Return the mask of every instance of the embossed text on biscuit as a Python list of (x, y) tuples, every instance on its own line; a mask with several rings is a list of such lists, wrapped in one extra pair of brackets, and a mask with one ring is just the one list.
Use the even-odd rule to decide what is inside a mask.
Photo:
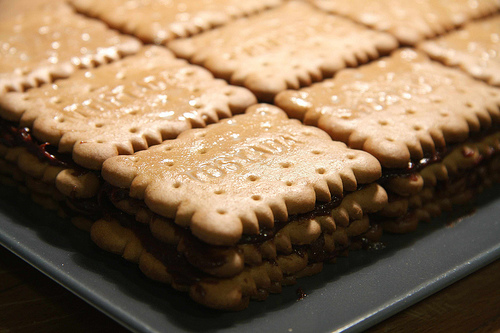
[(224, 156), (219, 156), (212, 160), (204, 163), (195, 168), (191, 169), (185, 173), (190, 179), (201, 182), (206, 182), (210, 180), (223, 177), (229, 173), (241, 170), (244, 165), (253, 162), (264, 160), (271, 156), (284, 153), (297, 143), (301, 143), (299, 139), (291, 135), (284, 134), (272, 139), (267, 138), (249, 146), (240, 147), (229, 153)]

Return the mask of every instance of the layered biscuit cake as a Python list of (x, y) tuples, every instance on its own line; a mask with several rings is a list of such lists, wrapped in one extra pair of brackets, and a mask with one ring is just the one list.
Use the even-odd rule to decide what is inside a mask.
[(0, 23), (0, 178), (3, 183), (29, 191), (34, 201), (57, 212), (88, 233), (97, 246), (137, 264), (146, 276), (188, 293), (193, 300), (212, 309), (243, 310), (251, 300), (262, 300), (304, 276), (321, 273), (322, 266), (351, 251), (378, 242), (384, 232), (403, 233), (415, 230), (420, 220), (428, 220), (455, 205), (471, 201), (477, 192), (499, 180), (500, 169), (500, 100), (498, 55), (500, 42), (499, 1), (362, 1), (208, 0), (138, 1), (53, 0), (51, 5), (36, 7)]

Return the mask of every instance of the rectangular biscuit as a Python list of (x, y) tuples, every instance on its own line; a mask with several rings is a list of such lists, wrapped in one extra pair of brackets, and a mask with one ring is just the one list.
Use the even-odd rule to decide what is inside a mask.
[(385, 168), (406, 168), (410, 162), (416, 162), (442, 149), (448, 144), (462, 142), (475, 133), (483, 131), (500, 122), (500, 90), (476, 81), (460, 71), (448, 68), (429, 60), (423, 53), (410, 49), (399, 50), (388, 57), (359, 68), (341, 71), (334, 79), (326, 80), (311, 87), (296, 91), (282, 92), (276, 99), (276, 104), (283, 109), (291, 116), (302, 120), (307, 124), (318, 126), (330, 134), (333, 139), (345, 142), (350, 147), (367, 151), (378, 158)]
[(277, 93), (286, 89), (297, 89), (302, 86), (307, 86), (326, 77), (330, 77), (339, 70), (346, 67), (354, 67), (391, 51), (397, 47), (397, 41), (388, 34), (372, 31), (343, 18), (324, 13), (303, 2), (291, 1), (282, 6), (245, 19), (232, 22), (220, 28), (191, 38), (174, 40), (167, 45), (178, 56), (207, 68), (217, 77), (223, 78), (234, 84), (243, 86), (249, 89), (262, 101), (271, 102)]
[(414, 45), (420, 41), (442, 34), (473, 19), (484, 17), (496, 12), (500, 9), (500, 2), (496, 0), (483, 0), (479, 1), (457, 0), (452, 1), (440, 0), (407, 1), (389, 0), (352, 0), (348, 1), (338, 0), (308, 0), (313, 4), (326, 11), (347, 17), (377, 30), (392, 33), (403, 45)]
[[(283, 111), (273, 106), (261, 104), (250, 107), (246, 113), (204, 128), (186, 131), (177, 138), (129, 156), (116, 156), (103, 163), (102, 175), (110, 186), (107, 191), (109, 200), (129, 217), (101, 219), (91, 227), (92, 239), (101, 247), (138, 263), (147, 276), (172, 284), (176, 288), (189, 291), (193, 299), (209, 307), (228, 309), (239, 309), (246, 306), (249, 298), (262, 298), (269, 292), (278, 292), (282, 284), (293, 283), (295, 278), (320, 271), (323, 261), (331, 260), (364, 238), (376, 240), (380, 237), (380, 230), (369, 222), (368, 214), (383, 209), (387, 199), (385, 191), (374, 182), (380, 175), (380, 166), (375, 158), (363, 152), (351, 150), (341, 143), (331, 141), (326, 133), (287, 118)], [(278, 278), (272, 279), (265, 274), (270, 267)], [(231, 290), (221, 294), (221, 288)]]
[(448, 66), (455, 66), (462, 69), (474, 77), (495, 86), (500, 86), (500, 17), (498, 15), (485, 20), (470, 22), (461, 29), (434, 40), (424, 42), (419, 44), (418, 48), (428, 54), (431, 58), (439, 61)]
[[(302, 120), (307, 124), (317, 126), (329, 133), (332, 138), (346, 143), (349, 147), (364, 150), (377, 157), (384, 168), (384, 184), (389, 194), (389, 204), (380, 215), (392, 219), (404, 216), (417, 207), (411, 205), (412, 200), (428, 187), (453, 187), (452, 182), (461, 177), (465, 178), (468, 171), (478, 168), (479, 164), (487, 164), (500, 148), (495, 144), (488, 145), (479, 158), (469, 151), (468, 145), (477, 142), (483, 144), (487, 137), (496, 133), (500, 119), (500, 90), (474, 80), (464, 73), (431, 61), (422, 53), (411, 49), (402, 49), (387, 57), (360, 68), (341, 71), (334, 78), (298, 91), (286, 91), (276, 96), (276, 104), (282, 108), (291, 116)], [(452, 170), (457, 168), (447, 162), (447, 157), (463, 154), (459, 176), (448, 177)], [(426, 168), (439, 172), (439, 183), (426, 180), (424, 175), (429, 172)], [(419, 219), (414, 219), (411, 225), (414, 230)]]
[(329, 202), (335, 195), (342, 196), (343, 191), (355, 191), (358, 183), (371, 183), (379, 177), (379, 165), (375, 158), (365, 153), (347, 150), (344, 144), (326, 140), (326, 134), (314, 128), (304, 127), (286, 117), (282, 111), (274, 107), (262, 105), (250, 108), (244, 116), (230, 118), (206, 129), (201, 129), (180, 135), (178, 139), (169, 141), (130, 156), (118, 156), (105, 161), (102, 171), (104, 179), (117, 187), (130, 188), (130, 196), (144, 201), (153, 212), (171, 219), (183, 227), (189, 227), (195, 236), (213, 245), (231, 245), (238, 241), (243, 233), (257, 233), (261, 227), (271, 227), (275, 220), (286, 220), (289, 215), (304, 213), (313, 209), (316, 201)]
[(77, 68), (91, 68), (137, 52), (141, 46), (140, 42), (133, 37), (121, 35), (109, 29), (101, 22), (78, 15), (66, 3), (57, 3), (52, 5), (48, 5), (37, 11), (32, 11), (1, 21), (0, 26), (0, 87), (0, 95), (10, 91), (21, 91), (47, 83), (52, 82), (56, 79), (69, 77)]
[(152, 0), (146, 1), (132, 0), (109, 0), (105, 1), (93, 0), (70, 0), (71, 4), (80, 12), (100, 19), (112, 27), (126, 33), (134, 35), (148, 43), (163, 44), (175, 38), (191, 36), (227, 23), (239, 17), (248, 16), (272, 7), (278, 6), (284, 0), (248, 0), (244, 1), (232, 0), (176, 0), (170, 1)]
[(206, 124), (242, 111), (257, 100), (247, 89), (230, 86), (221, 80), (214, 80), (211, 74), (203, 68), (187, 64), (184, 60), (178, 60), (168, 50), (158, 47), (146, 47), (137, 54), (117, 62), (86, 71), (80, 71), (70, 78), (22, 93), (9, 93), (0, 97), (0, 117), (10, 121), (19, 122), (21, 127), (29, 127), (37, 140), (55, 145), (60, 153), (72, 153), (73, 161), (86, 168), (99, 170), (104, 159), (120, 154), (129, 154), (167, 139), (176, 137), (183, 130), (193, 127), (202, 127)]

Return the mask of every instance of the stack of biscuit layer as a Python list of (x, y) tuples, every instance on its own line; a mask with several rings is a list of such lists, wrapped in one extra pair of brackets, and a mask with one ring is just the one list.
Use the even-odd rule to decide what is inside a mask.
[(500, 94), (498, 87), (499, 1), (455, 1), (451, 7), (443, 1), (422, 1), (410, 4), (381, 0), (363, 6), (359, 1), (199, 0), (169, 1), (73, 0), (70, 5), (56, 0), (54, 4), (28, 12), (0, 25), (0, 147), (2, 180), (28, 188), (36, 202), (61, 212), (82, 228), (90, 230), (92, 240), (102, 248), (137, 263), (147, 276), (188, 292), (193, 300), (212, 308), (238, 310), (246, 307), (250, 299), (264, 299), (299, 277), (320, 272), (323, 264), (354, 248), (378, 241), (383, 229), (393, 232), (406, 232), (455, 203), (469, 202), (475, 193), (498, 179), (500, 168), (499, 150)]

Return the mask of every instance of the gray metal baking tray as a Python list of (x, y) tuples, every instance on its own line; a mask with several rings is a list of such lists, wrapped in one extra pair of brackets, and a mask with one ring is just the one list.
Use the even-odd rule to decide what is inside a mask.
[[(192, 301), (184, 294), (144, 278), (136, 266), (102, 251), (92, 244), (87, 234), (74, 228), (70, 223), (35, 205), (27, 196), (18, 194), (16, 189), (1, 187), (0, 192), (0, 243), (39, 270), (100, 310), (133, 331), (140, 332), (322, 332), (342, 331), (359, 332), (400, 311), (500, 257), (500, 187), (483, 193), (476, 204), (451, 213), (428, 224), (422, 224), (416, 232), (405, 235), (385, 235), (383, 241), (387, 246), (382, 250), (351, 252), (349, 258), (340, 258), (337, 264), (327, 265), (321, 274), (299, 280), (297, 285), (284, 288), (281, 295), (271, 295), (265, 302), (251, 302), (249, 308), (241, 312), (220, 312), (203, 308)], [(297, 293), (298, 287), (308, 295), (299, 301)]]

